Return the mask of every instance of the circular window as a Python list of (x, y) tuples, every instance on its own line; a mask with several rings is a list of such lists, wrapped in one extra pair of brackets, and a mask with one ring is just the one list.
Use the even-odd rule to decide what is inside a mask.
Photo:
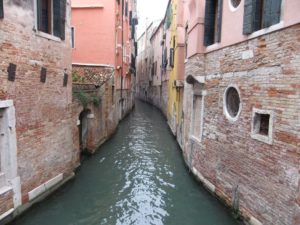
[(236, 8), (240, 5), (241, 1), (242, 0), (231, 0), (231, 3), (234, 8)]
[(237, 118), (238, 115), (240, 111), (241, 106), (240, 102), (240, 98), (238, 90), (234, 87), (228, 87), (225, 93), (225, 105), (224, 105), (226, 109), (227, 115), (233, 119)]

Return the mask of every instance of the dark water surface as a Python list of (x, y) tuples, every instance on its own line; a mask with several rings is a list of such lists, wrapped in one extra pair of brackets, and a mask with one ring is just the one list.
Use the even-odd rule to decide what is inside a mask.
[(232, 225), (237, 223), (231, 216), (227, 209), (197, 184), (189, 174), (182, 160), (181, 151), (169, 131), (164, 118), (158, 110), (147, 104), (137, 101), (135, 110), (121, 123), (115, 136), (100, 148), (97, 154), (84, 160), (75, 180), (70, 182), (46, 200), (36, 205), (23, 216), (12, 224), (16, 225)]

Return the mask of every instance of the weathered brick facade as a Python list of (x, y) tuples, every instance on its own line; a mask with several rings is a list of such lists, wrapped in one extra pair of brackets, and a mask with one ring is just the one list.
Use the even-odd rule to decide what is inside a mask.
[[(202, 74), (205, 78), (205, 83), (201, 89), (208, 93), (204, 98), (204, 113), (203, 134), (201, 142), (191, 141), (188, 132), (186, 132), (184, 153), (187, 160), (191, 160), (189, 156), (192, 147), (192, 166), (214, 185), (216, 193), (230, 205), (234, 202), (234, 192), (240, 193), (238, 199), (241, 212), (246, 216), (252, 215), (265, 224), (299, 224), (300, 207), (296, 200), (299, 195), (300, 135), (299, 119), (300, 99), (299, 85), (300, 81), (299, 73), (300, 69), (300, 44), (299, 40), (300, 32), (300, 26), (296, 25), (286, 29), (276, 32), (201, 56), (196, 56), (188, 61), (186, 65), (186, 74)], [(274, 113), (273, 130), (273, 141), (271, 145), (251, 138), (251, 123), (253, 123), (253, 108), (270, 110)], [(230, 85), (234, 85), (239, 89), (242, 107), (240, 116), (236, 122), (230, 122), (223, 113), (224, 90)], [(185, 130), (189, 131), (191, 124), (193, 87), (187, 84), (185, 90)], [(254, 58), (242, 59), (242, 53), (250, 49), (254, 54)]]
[[(17, 149), (17, 157), (12, 160), (17, 168), (17, 174), (13, 175), (15, 179), (9, 178), (11, 173), (7, 171), (5, 186), (11, 186), (14, 190), (14, 198), (18, 198), (18, 185), (21, 184), (22, 202), (14, 200), (14, 205), (11, 204), (13, 195), (10, 194), (3, 198), (0, 194), (1, 201), (0, 216), (9, 209), (18, 207), (20, 203), (24, 204), (34, 199), (55, 183), (71, 175), (79, 160), (77, 152), (73, 144), (72, 124), (76, 123), (72, 117), (72, 93), (71, 70), (70, 23), (70, 1), (67, 1), (67, 5), (65, 29), (65, 40), (35, 30), (34, 1), (12, 1), (4, 0), (4, 18), (0, 20), (0, 46), (1, 52), (0, 59), (0, 92), (1, 100), (12, 100), (15, 110)], [(8, 69), (10, 62), (16, 65), (15, 81), (8, 81)], [(40, 76), (42, 67), (46, 68), (46, 82), (41, 82)], [(20, 182), (16, 181), (20, 175)], [(8, 143), (14, 143), (10, 139)]]
[[(241, 1), (241, 7), (233, 10), (228, 3), (223, 5), (223, 18), (221, 39), (209, 46), (204, 45), (204, 21), (205, 3), (210, 1), (187, 1), (186, 6), (186, 41), (185, 80), (183, 93), (179, 95), (183, 100), (183, 105), (179, 107), (181, 113), (176, 132), (176, 138), (182, 148), (185, 161), (197, 178), (212, 192), (244, 218), (247, 224), (263, 225), (296, 225), (300, 224), (300, 101), (300, 74), (300, 33), (299, 16), (288, 14), (297, 6), (295, 1), (286, 2), (282, 4), (283, 15), (280, 19), (282, 22), (270, 28), (262, 29), (248, 35), (243, 36), (242, 19), (235, 29), (228, 25), (238, 18), (243, 18), (243, 5), (252, 1)], [(139, 86), (140, 92), (138, 96), (161, 108), (167, 117), (167, 107), (162, 101), (170, 97), (165, 93), (160, 97), (161, 89), (150, 84)], [(229, 115), (227, 91), (232, 87), (239, 95), (238, 110), (233, 118)], [(144, 78), (144, 70), (140, 69), (137, 79)], [(194, 13), (195, 8), (193, 4), (202, 9)], [(170, 87), (170, 83), (167, 79), (165, 87)]]
[[(86, 150), (92, 153), (105, 141), (113, 134), (121, 118), (120, 109), (120, 98), (119, 93), (115, 91), (114, 82), (114, 69), (105, 67), (91, 66), (83, 66), (73, 65), (73, 76), (82, 77), (86, 79), (80, 83), (76, 82), (73, 85), (74, 100), (73, 107), (73, 118), (78, 121), (77, 126), (74, 126), (74, 142), (79, 150), (79, 123), (80, 125), (79, 116), (83, 111), (87, 111), (88, 122), (87, 129), (87, 143)], [(83, 106), (76, 97), (76, 93), (81, 91), (87, 95), (96, 97), (98, 101), (96, 105), (91, 102), (87, 106)], [(128, 100), (128, 107), (124, 109), (124, 116), (130, 111), (133, 105), (133, 98), (127, 99), (126, 95), (124, 98)], [(89, 80), (88, 77), (92, 77), (94, 78)], [(125, 94), (126, 91), (122, 90)]]

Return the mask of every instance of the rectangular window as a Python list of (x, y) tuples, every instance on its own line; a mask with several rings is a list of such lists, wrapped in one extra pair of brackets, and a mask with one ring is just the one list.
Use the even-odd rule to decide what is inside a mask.
[(204, 46), (208, 46), (221, 41), (221, 36), (222, 18), (223, 0), (206, 0), (205, 11), (205, 23), (204, 42)]
[(170, 67), (172, 67), (173, 69), (174, 65), (174, 48), (170, 48)]
[(75, 31), (74, 27), (71, 27), (71, 44), (72, 48), (75, 48)]
[(66, 6), (66, 0), (36, 0), (37, 18), (37, 30), (46, 33), (53, 35), (62, 39), (63, 41), (65, 38), (65, 28)]
[(272, 144), (272, 137), (273, 117), (273, 112), (269, 110), (262, 110), (253, 108), (252, 124), (251, 135), (254, 139), (264, 142), (268, 144)]
[(0, 19), (3, 18), (4, 18), (4, 13), (3, 0), (0, 0)]
[(128, 17), (128, 2), (126, 0), (125, 7), (125, 16)]
[(247, 35), (259, 30), (269, 27), (280, 22), (281, 12), (282, 0), (245, 0), (244, 11), (244, 15), (243, 34)]

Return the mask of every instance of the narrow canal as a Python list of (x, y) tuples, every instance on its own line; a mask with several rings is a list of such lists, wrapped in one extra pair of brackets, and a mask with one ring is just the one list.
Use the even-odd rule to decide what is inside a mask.
[(170, 132), (162, 115), (156, 108), (141, 102), (137, 102), (135, 110), (121, 123), (117, 132), (112, 139), (102, 146), (94, 156), (86, 158), (77, 174), (75, 179), (67, 184), (43, 202), (38, 204), (12, 224), (16, 225), (228, 225), (237, 224), (227, 209), (199, 185), (190, 175), (184, 165), (179, 147)]

